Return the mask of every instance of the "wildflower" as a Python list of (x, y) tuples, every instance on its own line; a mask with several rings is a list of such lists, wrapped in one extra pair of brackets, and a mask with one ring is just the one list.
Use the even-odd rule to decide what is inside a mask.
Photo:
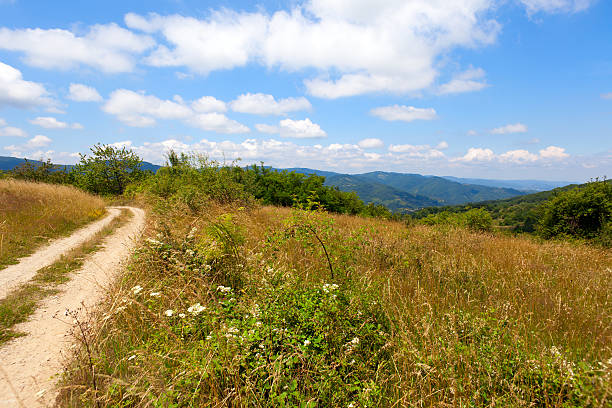
[(136, 358), (136, 355), (132, 355), (126, 360), (130, 361)]
[(188, 308), (188, 312), (195, 316), (199, 314), (207, 308), (203, 306), (199, 303), (196, 303)]
[(161, 292), (151, 292), (150, 295), (151, 297), (155, 297), (155, 298), (160, 296), (161, 294)]
[(187, 316), (183, 313), (179, 313), (178, 315), (180, 318), (184, 318)]
[(311, 343), (307, 338), (304, 342), (304, 346), (307, 346), (311, 344)]
[(323, 291), (326, 293), (328, 293), (336, 290), (340, 287), (336, 284), (324, 284), (323, 287)]
[(146, 241), (147, 242), (152, 245), (156, 246), (160, 246), (164, 244), (163, 243), (157, 240), (151, 238), (147, 238)]
[(142, 286), (138, 285), (135, 285), (131, 290), (135, 296), (136, 295), (138, 294), (143, 290)]
[(349, 403), (348, 408), (354, 408), (356, 406), (354, 402), (350, 402), (352, 403)]
[(353, 346), (357, 346), (358, 345), (360, 341), (358, 337), (356, 337), (351, 340), (351, 343)]
[(222, 293), (228, 293), (233, 289), (230, 287), (226, 287), (222, 285), (219, 285), (216, 290)]
[(169, 309), (164, 312), (164, 314), (168, 317), (169, 317), (173, 316), (174, 312), (173, 310)]
[(195, 227), (193, 227), (190, 231), (187, 236), (188, 239), (192, 239), (194, 238), (196, 233), (197, 233), (197, 228)]
[(212, 338), (212, 336), (208, 335), (206, 336), (206, 340), (211, 340)]
[(231, 326), (228, 330), (229, 333), (238, 333), (239, 331), (239, 329), (232, 327)]
[(254, 324), (258, 327), (261, 327), (262, 326), (262, 322), (260, 321), (258, 321)]

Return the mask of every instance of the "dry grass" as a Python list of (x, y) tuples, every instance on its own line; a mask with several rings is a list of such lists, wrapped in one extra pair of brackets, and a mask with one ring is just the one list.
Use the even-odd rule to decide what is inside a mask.
[(68, 234), (83, 225), (104, 215), (105, 204), (103, 200), (70, 186), (64, 186), (13, 180), (0, 180), (0, 268), (16, 262), (18, 258), (25, 256), (31, 253), (39, 246), (45, 243), (50, 239)]
[[(541, 242), (531, 238), (475, 233), (459, 228), (408, 226), (401, 223), (347, 216), (324, 216), (317, 222), (340, 283), (351, 297), (380, 305), (391, 324), (387, 349), (392, 351), (389, 360), (373, 379), (383, 396), (374, 403), (360, 390), (354, 406), (610, 406), (612, 371), (612, 251), (576, 244)], [(263, 402), (255, 396), (260, 390), (247, 388), (253, 373), (231, 368), (248, 351), (241, 349), (208, 349), (204, 338), (193, 342), (183, 332), (191, 326), (163, 315), (169, 309), (180, 311), (199, 301), (212, 309), (218, 300), (210, 290), (217, 284), (184, 264), (194, 246), (183, 243), (170, 253), (150, 251), (141, 253), (109, 296), (103, 321), (93, 327), (91, 341), (100, 388), (92, 390), (88, 356), (80, 354), (73, 364), (61, 402), (63, 406), (165, 406), (282, 406), (277, 402)], [(327, 263), (319, 244), (293, 236), (273, 242), (269, 239), (286, 230), (292, 210), (269, 207), (243, 210), (211, 205), (197, 216), (177, 206), (150, 218), (149, 235), (170, 242), (181, 242), (194, 225), (205, 243), (203, 231), (222, 214), (233, 213), (232, 224), (243, 231), (244, 243), (238, 244), (241, 262), (232, 264), (230, 272), (243, 275), (240, 303), (273, 302), (277, 300), (263, 297), (271, 268), (282, 273), (283, 279), (296, 287), (318, 287), (331, 279)], [(269, 376), (273, 384), (283, 380), (283, 370), (276, 366)], [(140, 296), (129, 290), (136, 285), (144, 287)], [(151, 298), (149, 294), (159, 292), (160, 298)]]

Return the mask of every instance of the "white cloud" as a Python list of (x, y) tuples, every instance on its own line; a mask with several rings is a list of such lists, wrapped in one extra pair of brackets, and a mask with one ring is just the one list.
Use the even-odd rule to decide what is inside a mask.
[(471, 162), (488, 162), (492, 161), (495, 157), (494, 153), (491, 149), (485, 148), (469, 148), (467, 153), (463, 156), (458, 158), (453, 159), (454, 161)]
[(119, 89), (113, 92), (102, 108), (105, 112), (114, 115), (122, 122), (129, 126), (136, 127), (150, 127), (156, 125), (156, 119), (173, 120), (180, 120), (189, 125), (204, 130), (227, 134), (246, 133), (250, 131), (248, 127), (231, 119), (219, 112), (214, 112), (210, 110), (221, 110), (226, 106), (223, 102), (211, 97), (201, 98), (192, 103), (190, 108), (180, 96), (175, 95), (173, 100), (163, 100), (151, 95), (147, 95), (143, 92), (136, 92), (125, 89)]
[(363, 149), (367, 149), (380, 148), (384, 147), (384, 143), (381, 139), (375, 138), (367, 138), (358, 142), (358, 146), (362, 148)]
[(400, 157), (413, 157), (431, 159), (437, 159), (445, 157), (444, 153), (441, 152), (437, 147), (433, 148), (429, 145), (419, 145), (404, 144), (400, 145), (390, 145), (388, 149), (391, 152), (400, 154)]
[[(0, 136), (9, 137), (27, 137), (27, 133), (23, 130), (19, 128), (15, 127), (9, 127), (11, 126), (7, 127), (4, 127), (0, 128)], [(2, 125), (2, 121), (0, 121), (0, 125)]]
[(38, 83), (23, 80), (21, 72), (7, 64), (0, 62), (0, 107), (4, 106), (11, 106), (21, 108), (27, 108), (37, 106), (53, 106), (54, 102), (50, 97), (44, 86)]
[(514, 124), (510, 124), (500, 127), (492, 129), (490, 133), (493, 134), (505, 134), (522, 133), (526, 133), (528, 130), (527, 126), (521, 123), (518, 123)]
[(612, 92), (608, 93), (605, 93), (600, 95), (602, 99), (612, 99)]
[(478, 135), (478, 132), (474, 130), (469, 130), (467, 133), (467, 135), (471, 136), (475, 136)]
[(65, 122), (59, 121), (53, 117), (38, 117), (29, 121), (29, 122), (35, 125), (48, 129), (63, 129), (67, 128), (78, 129), (83, 129), (83, 127), (80, 123), (76, 123), (70, 124)]
[(411, 106), (393, 105), (394, 106), (377, 107), (379, 108), (372, 109), (370, 113), (375, 116), (387, 121), (401, 121), (410, 122), (416, 120), (434, 120), (437, 116), (436, 111), (432, 108), (416, 108)]
[(261, 133), (278, 134), (282, 137), (289, 138), (307, 139), (310, 138), (323, 138), (327, 137), (327, 133), (321, 129), (320, 125), (314, 123), (309, 119), (307, 118), (303, 120), (299, 120), (285, 119), (280, 121), (278, 126), (265, 124), (259, 124), (255, 125), (256, 129)]
[(515, 150), (509, 151), (499, 155), (499, 160), (502, 162), (508, 162), (522, 164), (520, 163), (533, 162), (539, 159), (538, 155), (531, 153), (526, 150), (519, 149), (521, 150)]
[(560, 147), (554, 146), (549, 146), (539, 151), (540, 155), (540, 157), (544, 159), (559, 160), (564, 159), (569, 157), (569, 154), (565, 153), (565, 149)]
[(16, 29), (0, 28), (0, 49), (22, 52), (24, 56), (24, 61), (29, 65), (49, 69), (57, 68), (62, 69), (68, 69), (83, 66), (88, 66), (109, 73), (129, 72), (133, 70), (135, 63), (134, 55), (140, 54), (153, 46), (154, 42), (150, 37), (134, 33), (115, 24), (111, 23), (106, 25), (92, 25), (84, 36), (77, 35), (70, 31), (62, 29)]
[(163, 42), (148, 56), (147, 63), (157, 66), (185, 66), (194, 72), (206, 74), (213, 70), (230, 69), (252, 63), (293, 71), (314, 68), (319, 73), (305, 82), (308, 92), (314, 96), (332, 98), (375, 92), (407, 93), (423, 89), (431, 85), (437, 76), (436, 61), (440, 56), (457, 47), (476, 47), (494, 42), (501, 27), (490, 15), (496, 4), (491, 0), (465, 0), (449, 2), (444, 0), (416, 1), (409, 2), (396, 0), (384, 2), (372, 0), (309, 0), (294, 5), (290, 11), (278, 11), (273, 14), (237, 12), (225, 9), (211, 12), (208, 17), (201, 19), (172, 15), (168, 16), (127, 14), (125, 18), (128, 27), (161, 36)]
[(556, 13), (563, 12), (568, 12), (573, 13), (582, 11), (590, 7), (596, 0), (519, 0), (526, 8), (529, 15), (539, 12)]
[(33, 148), (44, 147), (50, 144), (52, 141), (49, 137), (42, 135), (36, 135), (36, 136), (29, 140), (28, 141), (25, 146), (28, 148)]
[(483, 79), (485, 76), (485, 72), (480, 68), (475, 69), (471, 68), (455, 76), (451, 81), (440, 86), (439, 91), (440, 94), (450, 94), (467, 92), (478, 91), (488, 86), (488, 85)]
[(523, 149), (508, 151), (504, 153), (497, 155), (490, 149), (486, 148), (469, 148), (467, 153), (463, 156), (452, 159), (451, 161), (460, 162), (489, 162), (496, 161), (500, 163), (525, 164), (528, 163), (557, 161), (568, 158), (570, 155), (566, 153), (564, 148), (553, 146), (549, 146), (539, 151), (539, 154), (535, 154)]
[(109, 99), (102, 108), (107, 113), (115, 115), (121, 121), (130, 126), (139, 127), (146, 127), (155, 125), (155, 118), (162, 119), (185, 119), (190, 117), (193, 113), (190, 108), (182, 104), (168, 100), (162, 100), (154, 96), (125, 89), (119, 89), (112, 92)]
[(226, 103), (222, 101), (215, 98), (211, 96), (205, 96), (200, 98), (192, 103), (192, 107), (195, 112), (201, 113), (222, 112), (226, 112), (227, 108)]
[(251, 130), (246, 126), (234, 120), (228, 118), (223, 114), (214, 112), (212, 113), (198, 114), (189, 119), (189, 123), (194, 126), (203, 130), (217, 132), (217, 133), (232, 134), (248, 133)]
[(297, 111), (308, 110), (312, 107), (309, 101), (303, 97), (280, 99), (278, 101), (271, 95), (259, 93), (254, 94), (249, 93), (241, 95), (235, 100), (230, 103), (232, 110), (236, 112), (263, 115), (283, 115), (288, 113)]
[(7, 124), (7, 123), (4, 119), (0, 118), (0, 126), (6, 126)]
[(434, 148), (441, 150), (447, 149), (449, 146), (447, 142), (446, 141), (442, 141)]
[(92, 87), (87, 86), (83, 84), (71, 83), (69, 89), (69, 93), (68, 98), (74, 101), (85, 102), (97, 102), (102, 100), (102, 98), (96, 89)]

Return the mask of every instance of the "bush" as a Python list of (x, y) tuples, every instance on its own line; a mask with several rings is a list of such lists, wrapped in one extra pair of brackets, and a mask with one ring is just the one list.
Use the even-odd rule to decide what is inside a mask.
[(596, 238), (606, 230), (606, 225), (612, 221), (612, 183), (607, 180), (594, 180), (583, 187), (561, 192), (544, 204), (543, 216), (538, 226), (538, 234), (545, 238), (562, 237), (571, 237), (591, 239)]
[(471, 230), (476, 231), (489, 231), (492, 229), (493, 221), (491, 216), (489, 212), (482, 208), (475, 208), (470, 210), (463, 214), (466, 226)]

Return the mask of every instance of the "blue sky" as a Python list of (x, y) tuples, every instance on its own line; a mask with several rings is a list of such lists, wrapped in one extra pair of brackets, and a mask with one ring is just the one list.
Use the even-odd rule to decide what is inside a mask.
[(529, 178), (582, 181), (612, 173), (612, 2), (601, 0), (396, 0), (206, 1), (170, 0), (89, 2), (0, 0), (0, 155), (48, 159), (71, 164), (94, 143), (127, 145), (147, 160), (161, 164), (168, 149), (207, 154), (210, 158), (229, 161), (240, 157), (243, 163), (263, 162), (278, 167), (307, 167), (352, 173), (381, 170), (428, 174), (510, 179)]

